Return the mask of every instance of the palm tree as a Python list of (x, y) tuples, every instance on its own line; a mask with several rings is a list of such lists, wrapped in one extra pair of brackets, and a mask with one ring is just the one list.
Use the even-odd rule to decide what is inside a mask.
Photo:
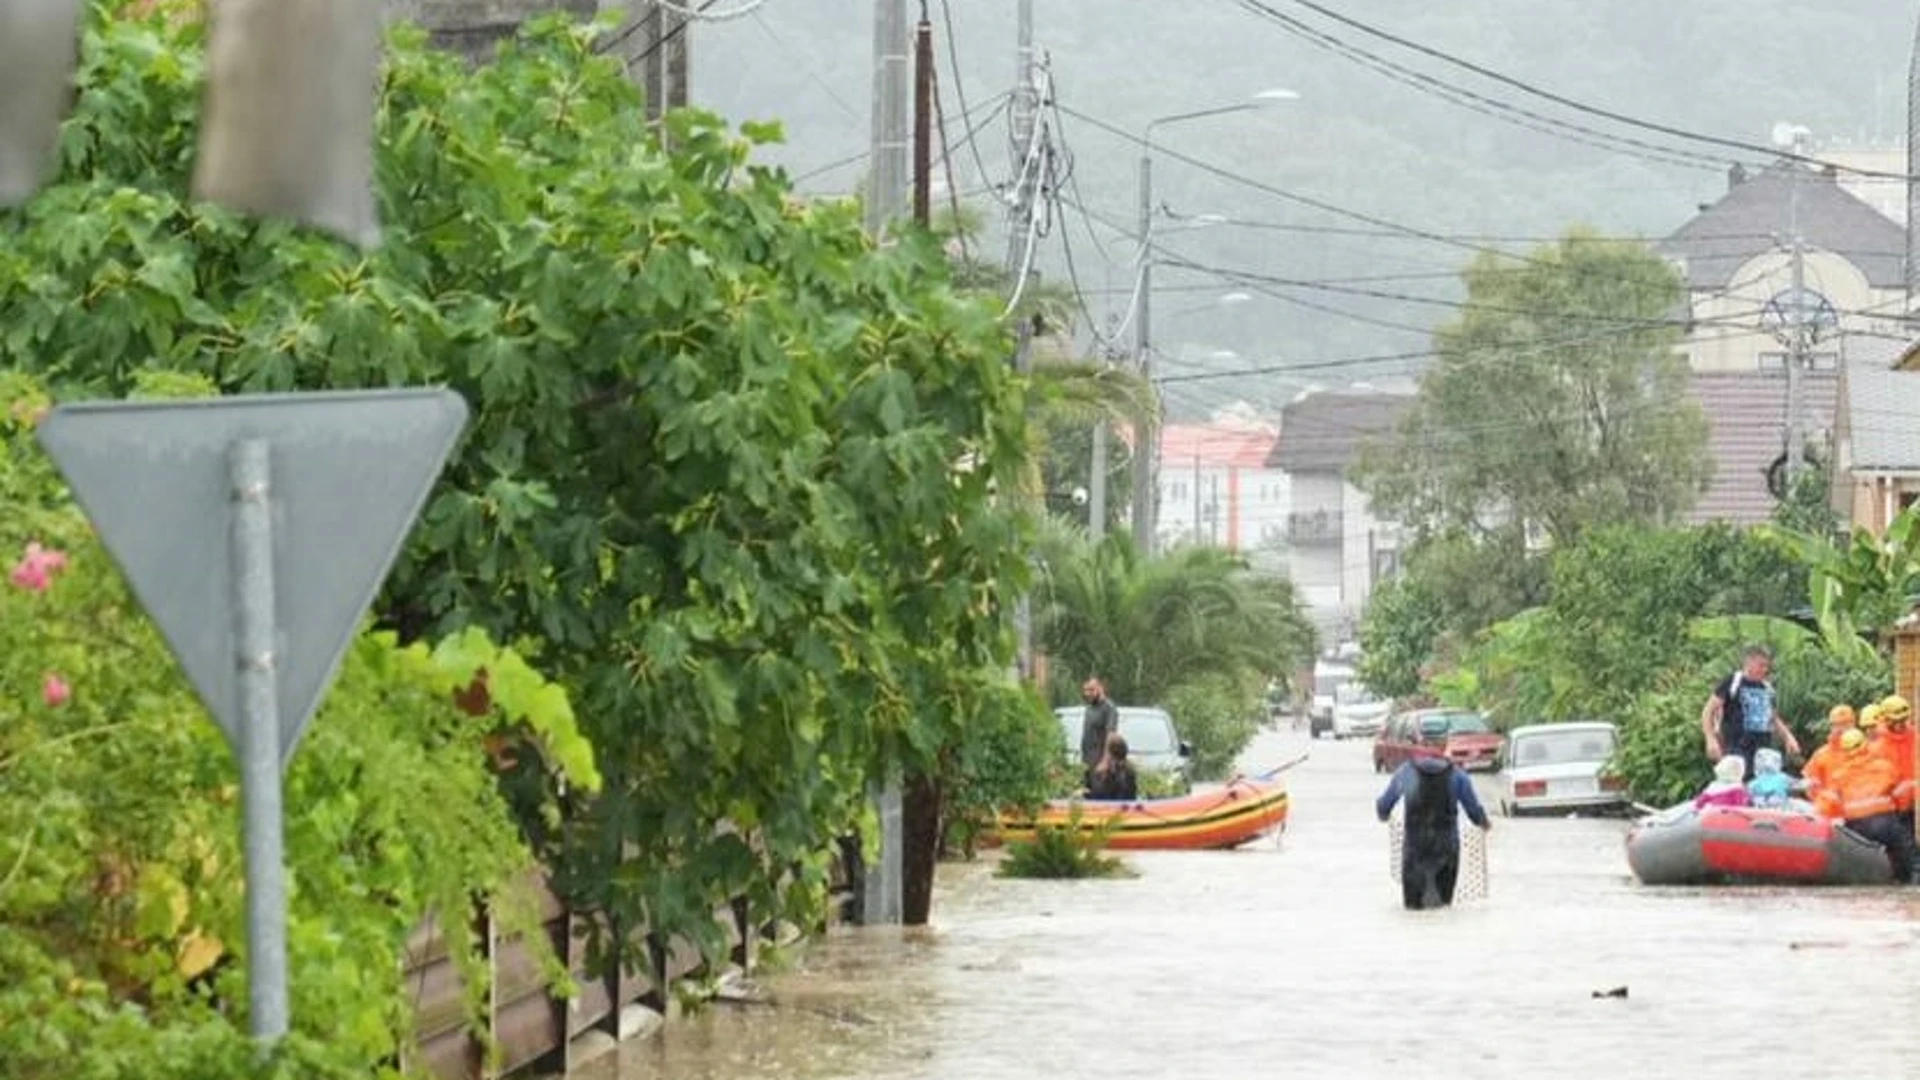
[(1183, 548), (1159, 557), (1143, 558), (1123, 536), (1092, 543), (1075, 531), (1055, 527), (1043, 543), (1044, 574), (1036, 594), (1039, 637), (1056, 668), (1072, 679), (1098, 674), (1117, 700), (1145, 703), (1161, 701), (1180, 683), (1213, 675), (1260, 682), (1290, 672), (1314, 655), (1315, 632), (1300, 610), (1292, 585), (1286, 579), (1253, 572), (1241, 555), (1210, 548)]

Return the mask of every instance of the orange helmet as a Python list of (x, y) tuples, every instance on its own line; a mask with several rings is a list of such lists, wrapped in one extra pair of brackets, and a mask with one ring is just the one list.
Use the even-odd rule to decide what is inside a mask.
[(1857, 726), (1858, 721), (1855, 711), (1850, 705), (1842, 704), (1833, 707), (1829, 714), (1829, 729), (1836, 732)]
[(1912, 714), (1910, 703), (1903, 697), (1896, 694), (1881, 701), (1881, 714), (1889, 726), (1903, 726), (1911, 720)]

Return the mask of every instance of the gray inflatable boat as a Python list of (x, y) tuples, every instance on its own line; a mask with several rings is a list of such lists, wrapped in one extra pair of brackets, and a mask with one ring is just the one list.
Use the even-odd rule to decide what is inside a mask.
[(1696, 810), (1688, 805), (1640, 820), (1630, 831), (1626, 841), (1626, 857), (1635, 876), (1647, 885), (1753, 884), (1860, 885), (1885, 884), (1893, 879), (1885, 849), (1826, 818), (1799, 811), (1717, 807)]

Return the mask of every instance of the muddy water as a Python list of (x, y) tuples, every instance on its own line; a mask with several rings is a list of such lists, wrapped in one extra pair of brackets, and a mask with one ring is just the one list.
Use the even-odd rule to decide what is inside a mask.
[[(1385, 833), (1368, 806), (1379, 786), (1363, 744), (1322, 743), (1293, 775), (1294, 819), (1284, 839), (1233, 853), (1129, 853), (1137, 880), (1073, 883), (1000, 881), (986, 865), (944, 868), (934, 926), (925, 932), (849, 930), (812, 949), (798, 969), (767, 981), (772, 1004), (722, 1007), (587, 1073), (596, 1079), (662, 1076), (698, 1080), (975, 1080), (1286, 1076), (1290, 1078), (1583, 1078), (1920, 1077), (1920, 891), (1652, 890), (1635, 885), (1623, 862), (1619, 821), (1499, 820), (1490, 839), (1491, 894), (1485, 901), (1439, 913), (1405, 913), (1387, 873)], [(1279, 763), (1306, 745), (1298, 735), (1267, 735), (1248, 752), (1248, 766)], [(1625, 999), (1592, 996), (1624, 986)]]

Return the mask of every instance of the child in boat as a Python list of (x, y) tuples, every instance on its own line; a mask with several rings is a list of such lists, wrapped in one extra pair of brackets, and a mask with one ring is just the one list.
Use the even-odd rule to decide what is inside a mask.
[(1715, 779), (1695, 798), (1693, 806), (1697, 809), (1703, 809), (1710, 806), (1743, 807), (1751, 805), (1745, 783), (1746, 762), (1738, 753), (1722, 756), (1715, 766)]
[(1756, 751), (1754, 763), (1755, 775), (1747, 785), (1747, 794), (1751, 805), (1758, 808), (1783, 809), (1789, 806), (1792, 794), (1792, 781), (1783, 770), (1783, 758), (1779, 751), (1769, 748), (1762, 748)]
[(1092, 800), (1115, 801), (1133, 801), (1137, 799), (1137, 776), (1127, 760), (1128, 746), (1125, 739), (1117, 733), (1112, 733), (1106, 740), (1104, 755), (1086, 777), (1087, 797)]

